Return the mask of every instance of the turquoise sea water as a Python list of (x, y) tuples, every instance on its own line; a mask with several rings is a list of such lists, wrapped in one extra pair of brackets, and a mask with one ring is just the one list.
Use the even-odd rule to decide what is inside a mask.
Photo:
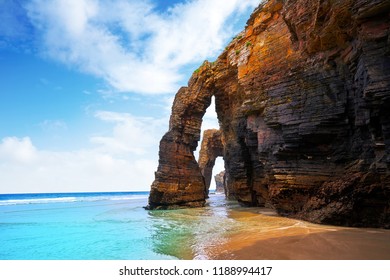
[(131, 193), (77, 193), (55, 194), (28, 194), (0, 195), (0, 259), (5, 260), (67, 260), (128, 259), (132, 260), (147, 259), (152, 260), (201, 257), (202, 247), (211, 241), (216, 241), (212, 233), (208, 235), (209, 242), (198, 237), (212, 228), (216, 234), (230, 224), (222, 219), (218, 222), (225, 225), (216, 230), (217, 218), (226, 216), (225, 201), (223, 196), (214, 196), (212, 200), (213, 206), (212, 210), (208, 208), (195, 210), (187, 209), (171, 211), (148, 211), (143, 208), (147, 203), (148, 192), (135, 192)]
[(312, 224), (297, 220), (280, 217), (271, 209), (241, 207), (235, 202), (225, 200), (224, 195), (211, 194), (204, 208), (183, 209), (164, 211), (149, 211), (142, 208), (147, 205), (148, 192), (123, 192), (121, 193), (85, 193), (0, 195), (0, 260), (149, 260), (172, 259), (253, 259), (390, 259), (390, 230), (347, 228)]

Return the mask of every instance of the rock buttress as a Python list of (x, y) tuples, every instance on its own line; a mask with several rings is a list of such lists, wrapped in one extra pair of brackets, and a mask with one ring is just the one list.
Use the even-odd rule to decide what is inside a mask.
[[(246, 27), (227, 47), (217, 60), (209, 66), (209, 70), (197, 73), (190, 79), (209, 80), (208, 89), (213, 89), (206, 94), (204, 89), (189, 85), (190, 95), (210, 94), (215, 96), (217, 114), (224, 143), (225, 179), (226, 186), (240, 203), (253, 206), (270, 206), (283, 213), (314, 222), (354, 226), (390, 227), (390, 30), (390, 2), (385, 0), (366, 1), (362, 0), (331, 1), (309, 0), (292, 0), (286, 1), (270, 0), (256, 9), (248, 21)], [(196, 102), (188, 106), (186, 112), (190, 113), (192, 106), (198, 106)], [(160, 150), (160, 164), (169, 158), (162, 159)]]

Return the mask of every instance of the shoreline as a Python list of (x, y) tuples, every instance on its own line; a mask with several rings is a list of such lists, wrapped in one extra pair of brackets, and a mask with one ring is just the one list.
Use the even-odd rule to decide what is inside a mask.
[(308, 222), (279, 216), (270, 209), (258, 209), (254, 211), (248, 209), (242, 210), (238, 209), (230, 213), (230, 217), (243, 224), (239, 231), (226, 234), (224, 243), (209, 249), (207, 253), (209, 259), (222, 260), (304, 260), (390, 260), (390, 230), (373, 228), (355, 228), (313, 224)]

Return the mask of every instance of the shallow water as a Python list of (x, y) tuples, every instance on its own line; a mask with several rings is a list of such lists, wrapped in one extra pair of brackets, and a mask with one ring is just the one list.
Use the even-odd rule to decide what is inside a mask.
[[(147, 200), (147, 194), (108, 194), (104, 196), (91, 194), (85, 195), (49, 198), (45, 197), (27, 198), (8, 205), (5, 200), (0, 201), (0, 214), (0, 259), (70, 259), (81, 260), (88, 259), (92, 260), (101, 259), (172, 259), (173, 257), (156, 253), (152, 241), (151, 222), (148, 216), (148, 212), (143, 209)], [(73, 201), (68, 197), (74, 197)]]
[(375, 229), (356, 229), (316, 225), (296, 220), (279, 217), (271, 210), (258, 208), (242, 208), (237, 203), (226, 201), (222, 195), (211, 195), (206, 207), (202, 208), (164, 211), (147, 211), (143, 208), (147, 203), (147, 193), (117, 193), (101, 194), (71, 194), (46, 197), (6, 197), (0, 194), (0, 259), (68, 259), (72, 260), (121, 259), (137, 260), (142, 259), (300, 259), (333, 259), (344, 258), (351, 259), (390, 259), (390, 231)]

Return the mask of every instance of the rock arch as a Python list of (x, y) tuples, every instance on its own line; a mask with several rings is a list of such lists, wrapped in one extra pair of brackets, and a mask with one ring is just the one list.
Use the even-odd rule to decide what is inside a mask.
[(205, 205), (206, 193), (206, 188), (205, 181), (194, 155), (196, 149), (200, 138), (202, 119), (207, 109), (210, 105), (213, 91), (212, 75), (210, 73), (211, 65), (206, 61), (199, 70), (198, 73), (194, 73), (188, 84), (188, 87), (182, 87), (176, 95), (173, 103), (169, 126), (169, 130), (162, 138), (160, 142), (159, 159), (159, 165), (151, 188), (148, 209), (169, 209), (183, 207), (197, 207)]
[(225, 164), (225, 182), (231, 195), (244, 205), (258, 206), (267, 205), (276, 209), (280, 213), (319, 223), (358, 226), (390, 227), (390, 124), (388, 110), (390, 106), (390, 24), (388, 17), (390, 6), (389, 1), (329, 1), (324, 3), (314, 0), (270, 0), (258, 6), (248, 21), (245, 30), (236, 36), (214, 63), (204, 63), (192, 76), (187, 87), (180, 89), (173, 104), (169, 130), (160, 141), (159, 164), (149, 198), (149, 209), (203, 206), (206, 198), (206, 182), (193, 153), (199, 142), (202, 118), (211, 101), (211, 96), (215, 96), (216, 109), (223, 141), (223, 156)]

